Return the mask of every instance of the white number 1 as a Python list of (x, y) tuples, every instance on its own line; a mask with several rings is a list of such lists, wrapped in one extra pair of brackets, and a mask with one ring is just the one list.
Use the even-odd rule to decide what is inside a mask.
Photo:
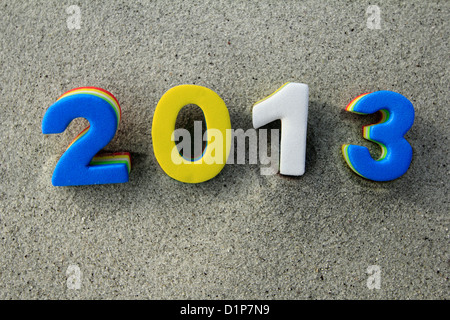
[(257, 102), (253, 108), (253, 125), (256, 129), (276, 120), (281, 120), (281, 135), (280, 158), (280, 173), (284, 175), (299, 176), (303, 175), (305, 171), (306, 143), (307, 122), (309, 91), (308, 85), (300, 83), (294, 83), (288, 82), (272, 94), (264, 99)]

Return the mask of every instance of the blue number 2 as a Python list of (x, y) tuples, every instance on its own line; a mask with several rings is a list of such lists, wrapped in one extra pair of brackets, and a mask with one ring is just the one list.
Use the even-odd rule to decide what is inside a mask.
[(382, 118), (378, 123), (363, 127), (363, 137), (368, 140), (378, 143), (382, 149), (381, 157), (377, 160), (374, 160), (366, 147), (346, 144), (342, 146), (342, 152), (345, 159), (350, 168), (361, 176), (370, 180), (379, 181), (389, 181), (401, 177), (408, 169), (412, 159), (412, 148), (408, 142), (404, 139), (404, 136), (414, 123), (414, 109), (412, 104), (409, 100), (399, 93), (388, 91), (378, 91), (372, 93), (360, 95), (351, 102), (346, 108), (347, 111), (360, 114), (369, 114), (377, 112), (381, 112)]
[(127, 182), (131, 165), (129, 153), (116, 153), (95, 156), (97, 153), (111, 141), (115, 134), (121, 117), (120, 107), (115, 97), (110, 93), (100, 88), (90, 87), (83, 87), (74, 89), (65, 93), (46, 111), (42, 123), (42, 133), (47, 134), (63, 133), (72, 120), (79, 117), (89, 120), (90, 126), (81, 132), (69, 146), (58, 162), (53, 173), (52, 182), (53, 186), (64, 186), (120, 183)]

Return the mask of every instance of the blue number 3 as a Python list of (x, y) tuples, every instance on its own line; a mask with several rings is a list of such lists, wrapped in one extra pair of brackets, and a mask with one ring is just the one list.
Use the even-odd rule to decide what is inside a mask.
[(370, 180), (379, 181), (389, 181), (401, 177), (408, 169), (412, 159), (412, 147), (404, 138), (404, 136), (414, 123), (414, 109), (412, 104), (409, 100), (399, 93), (388, 91), (377, 91), (377, 92), (361, 95), (354, 99), (346, 108), (347, 111), (360, 114), (371, 114), (379, 111), (382, 115), (382, 119), (377, 123), (363, 127), (363, 137), (368, 140), (378, 143), (382, 148), (382, 152), (381, 156), (378, 160), (374, 160), (366, 147), (346, 144), (342, 146), (342, 152), (345, 159), (350, 168), (361, 176)]
[(128, 181), (129, 174), (131, 167), (130, 154), (125, 152), (101, 155), (95, 155), (111, 141), (115, 134), (121, 117), (121, 111), (117, 100), (112, 94), (100, 88), (90, 87), (84, 87), (71, 90), (62, 95), (45, 113), (42, 124), (42, 133), (47, 134), (63, 133), (72, 120), (79, 117), (83, 117), (89, 121), (90, 125), (77, 136), (61, 157), (54, 170), (52, 180), (53, 186), (63, 186), (120, 183)]

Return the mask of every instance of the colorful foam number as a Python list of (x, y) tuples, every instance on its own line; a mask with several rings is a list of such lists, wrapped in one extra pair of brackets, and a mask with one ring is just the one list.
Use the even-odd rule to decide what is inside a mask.
[(97, 153), (111, 141), (115, 134), (121, 118), (121, 108), (116, 98), (106, 90), (94, 87), (81, 87), (66, 92), (46, 111), (42, 123), (42, 133), (47, 134), (55, 134), (64, 132), (72, 120), (79, 117), (87, 119), (90, 125), (79, 134), (70, 144), (59, 160), (53, 172), (52, 182), (53, 186), (65, 186), (118, 183), (127, 182), (131, 168), (130, 154), (125, 152), (97, 155)]
[[(228, 110), (223, 100), (213, 91), (205, 87), (194, 85), (181, 85), (172, 88), (163, 95), (157, 105), (154, 115), (152, 125), (152, 132), (153, 148), (156, 159), (163, 170), (172, 178), (187, 183), (198, 183), (206, 181), (216, 176), (224, 167), (230, 151), (231, 143), (231, 124)], [(198, 106), (202, 109), (204, 115), (207, 128), (206, 133), (206, 138), (207, 144), (201, 157), (194, 159), (185, 159), (177, 150), (174, 140), (174, 134), (177, 115), (183, 107), (190, 104), (194, 104)]]
[(350, 102), (346, 108), (347, 111), (363, 115), (370, 114), (377, 112), (381, 112), (381, 120), (377, 123), (363, 127), (363, 137), (380, 145), (382, 152), (380, 158), (375, 160), (371, 157), (368, 148), (362, 146), (345, 144), (342, 147), (342, 152), (345, 159), (350, 168), (359, 175), (367, 179), (377, 181), (390, 181), (398, 178), (404, 174), (409, 168), (412, 158), (412, 148), (404, 136), (414, 123), (414, 108), (411, 102), (405, 97), (399, 93), (388, 91), (377, 91), (377, 92), (362, 94)]
[(281, 120), (281, 135), (280, 158), (280, 173), (284, 175), (300, 176), (304, 174), (305, 170), (306, 144), (307, 124), (309, 89), (308, 85), (300, 83), (286, 83), (272, 94), (264, 99), (257, 102), (253, 107), (253, 124), (254, 128), (258, 128), (276, 120)]

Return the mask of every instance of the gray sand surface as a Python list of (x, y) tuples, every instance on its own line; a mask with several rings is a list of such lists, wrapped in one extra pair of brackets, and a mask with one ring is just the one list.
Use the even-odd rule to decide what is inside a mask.
[[(0, 110), (0, 299), (391, 299), (450, 299), (449, 210), (449, 41), (450, 1), (120, 1), (0, 1)], [(260, 165), (227, 165), (215, 179), (194, 186), (170, 179), (158, 165), (152, 147), (151, 126), (156, 103), (169, 88), (181, 84), (198, 84), (215, 90), (228, 106), (233, 128), (252, 128), (252, 105), (288, 81), (307, 83), (310, 87), (306, 174), (298, 178), (260, 175)], [(105, 151), (131, 151), (133, 163), (130, 181), (124, 184), (74, 187), (52, 187), (51, 174), (62, 152), (87, 122), (77, 118), (63, 134), (45, 136), (41, 131), (42, 117), (49, 106), (66, 90), (86, 85), (102, 87), (116, 95), (124, 113), (117, 133)], [(381, 184), (360, 178), (347, 167), (339, 148), (344, 142), (369, 146), (376, 157), (379, 148), (362, 138), (360, 127), (377, 119), (355, 115), (343, 111), (348, 102), (361, 93), (391, 89), (410, 99), (416, 109), (416, 121), (406, 137), (415, 151), (411, 167), (402, 178)], [(81, 10), (81, 29), (68, 29), (66, 7), (77, 4)], [(380, 29), (368, 28), (368, 5), (375, 4), (380, 8)], [(380, 266), (381, 289), (369, 288), (368, 266)], [(73, 287), (74, 276), (81, 288)], [(266, 128), (280, 128), (279, 123)]]

